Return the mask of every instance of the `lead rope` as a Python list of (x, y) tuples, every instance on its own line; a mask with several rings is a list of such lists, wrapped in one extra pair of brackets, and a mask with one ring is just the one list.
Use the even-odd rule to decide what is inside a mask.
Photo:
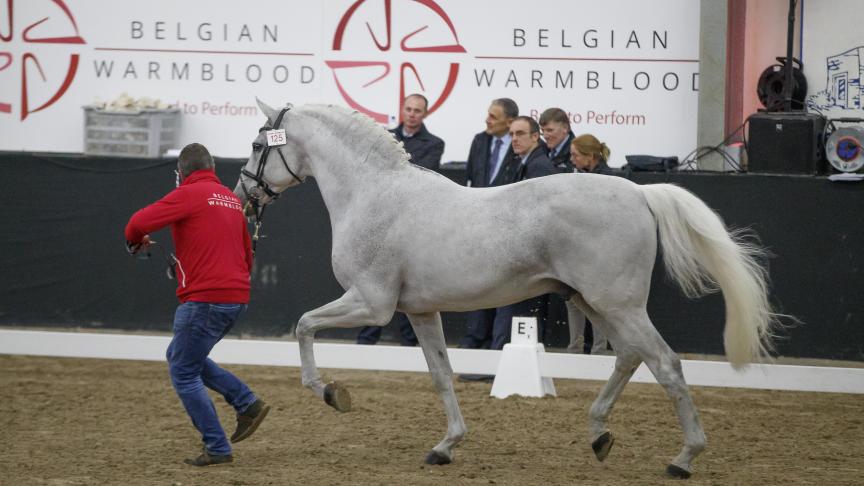
[(266, 236), (260, 234), (260, 230), (263, 224), (263, 215), (266, 208), (266, 205), (260, 208), (260, 212), (256, 210), (256, 220), (254, 224), (254, 231), (252, 237), (252, 251), (254, 257), (259, 239)]

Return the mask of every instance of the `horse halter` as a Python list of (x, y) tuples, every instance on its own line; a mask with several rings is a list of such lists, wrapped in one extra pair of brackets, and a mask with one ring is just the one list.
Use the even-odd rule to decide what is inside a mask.
[[(255, 230), (252, 237), (253, 253), (260, 237), (259, 234), (263, 219), (264, 210), (267, 204), (260, 204), (260, 193), (266, 194), (273, 200), (278, 199), (280, 193), (273, 191), (270, 186), (264, 179), (263, 175), (268, 156), (272, 146), (266, 144), (263, 148), (259, 158), (256, 173), (249, 172), (245, 167), (241, 169), (241, 177), (240, 184), (246, 198), (247, 202), (255, 212)], [(284, 115), (293, 107), (289, 106), (282, 109), (274, 122), (273, 126), (265, 126), (259, 129), (259, 133), (280, 128)], [(292, 177), (300, 183), (303, 182), (289, 166), (284, 155), (277, 146), (276, 151), (279, 155), (284, 167)], [(247, 177), (257, 184), (252, 189), (248, 189), (243, 180), (243, 176)], [(257, 194), (253, 189), (258, 189)]]

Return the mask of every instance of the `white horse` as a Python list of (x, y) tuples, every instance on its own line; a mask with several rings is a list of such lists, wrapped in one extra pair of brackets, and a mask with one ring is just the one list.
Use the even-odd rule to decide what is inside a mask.
[[(253, 142), (253, 150), (234, 192), (259, 212), (281, 192), (310, 176), (315, 177), (332, 221), (332, 271), (345, 292), (339, 299), (302, 315), (296, 329), (302, 364), (302, 384), (339, 411), (351, 409), (348, 391), (336, 383), (324, 384), (314, 362), (313, 341), (316, 330), (387, 324), (396, 310), (407, 314), (422, 347), (435, 386), (443, 401), (448, 423), (446, 435), (426, 457), (427, 464), (448, 464), (467, 430), (456, 399), (440, 315), (440, 311), (464, 311), (501, 306), (546, 293), (559, 293), (605, 331), (618, 357), (613, 374), (589, 410), (590, 439), (597, 458), (604, 461), (614, 440), (606, 424), (613, 405), (638, 366), (644, 362), (672, 399), (684, 434), (684, 447), (666, 469), (671, 476), (689, 478), (694, 458), (706, 447), (706, 439), (682, 372), (680, 360), (652, 325), (646, 309), (659, 235), (667, 271), (691, 298), (720, 288), (726, 302), (725, 352), (733, 367), (740, 368), (768, 350), (774, 317), (767, 299), (765, 272), (753, 258), (761, 252), (728, 232), (720, 218), (699, 199), (678, 186), (663, 184), (639, 186), (626, 179), (590, 174), (560, 174), (493, 188), (466, 188), (439, 174), (410, 164), (408, 155), (391, 134), (364, 115), (334, 106), (311, 105), (277, 111), (258, 101), (269, 122)], [(267, 129), (285, 129), (285, 144), (267, 147)]]

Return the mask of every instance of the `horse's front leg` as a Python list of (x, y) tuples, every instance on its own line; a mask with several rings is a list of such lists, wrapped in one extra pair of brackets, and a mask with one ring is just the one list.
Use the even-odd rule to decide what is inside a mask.
[(343, 412), (350, 410), (350, 396), (345, 388), (335, 383), (324, 384), (315, 363), (313, 347), (314, 335), (320, 329), (336, 327), (355, 327), (371, 325), (387, 325), (394, 309), (385, 305), (371, 306), (356, 288), (352, 288), (338, 299), (314, 310), (307, 312), (300, 318), (296, 330), (301, 362), (302, 385), (313, 391), (318, 397), (324, 399), (326, 403)]
[(424, 353), (433, 382), (443, 402), (448, 423), (447, 432), (443, 440), (432, 449), (426, 458), (426, 463), (440, 465), (452, 462), (454, 448), (463, 438), (467, 430), (456, 398), (452, 381), (452, 369), (449, 361), (440, 314), (436, 312), (425, 314), (407, 314)]
[[(642, 361), (637, 354), (627, 349), (616, 348), (617, 357), (613, 373), (591, 406), (589, 413), (589, 428), (593, 451), (599, 461), (605, 460), (614, 442), (614, 438), (607, 426), (607, 420), (617, 400)], [(601, 321), (592, 319), (592, 324), (596, 326)]]

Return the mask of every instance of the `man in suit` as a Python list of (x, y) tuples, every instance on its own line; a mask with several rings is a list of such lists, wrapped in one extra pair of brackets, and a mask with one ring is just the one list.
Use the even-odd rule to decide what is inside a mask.
[[(411, 94), (403, 100), (403, 105), (400, 111), (402, 120), (398, 126), (390, 131), (396, 139), (402, 142), (406, 151), (411, 156), (410, 163), (432, 170), (440, 169), (440, 163), (445, 145), (443, 140), (429, 132), (425, 126), (424, 121), (428, 113), (428, 100), (421, 94)], [(418, 341), (408, 318), (404, 313), (396, 312), (391, 322), (395, 323), (399, 326), (400, 334), (400, 343), (404, 346), (416, 346)], [(357, 338), (357, 344), (376, 344), (380, 339), (382, 332), (382, 326), (365, 326), (360, 331)]]
[[(577, 172), (571, 161), (570, 147), (575, 137), (570, 124), (570, 119), (565, 111), (560, 108), (553, 107), (545, 110), (540, 116), (538, 121), (547, 150), (547, 155), (558, 172), (565, 173)], [(570, 324), (572, 329), (578, 329), (573, 333), (579, 332), (578, 341), (572, 338), (568, 350), (581, 350), (584, 345), (582, 334), (579, 330), (585, 328), (584, 323), (581, 328), (576, 325), (585, 321), (585, 317), (575, 308), (571, 311), (563, 310), (568, 307), (561, 296), (551, 293), (548, 320), (553, 322), (558, 318), (566, 318)]]
[[(515, 155), (502, 170), (501, 176), (506, 183), (515, 183), (523, 180), (555, 174), (559, 173), (548, 158), (546, 145), (540, 140), (540, 126), (533, 118), (526, 116), (518, 116), (511, 122), (509, 132), (512, 142), (512, 148)], [(548, 308), (548, 295), (542, 295), (496, 309), (492, 330), (492, 341), (489, 349), (502, 349), (510, 339), (512, 319), (515, 315), (537, 317), (539, 333), (542, 340)]]
[(470, 148), (466, 169), (467, 176), (466, 185), (473, 187), (490, 187), (506, 183), (499, 176), (500, 170), (513, 155), (509, 133), (510, 122), (519, 115), (518, 105), (512, 100), (508, 98), (501, 98), (492, 101), (487, 112), (486, 123), (486, 130), (475, 135)]
[(548, 157), (559, 172), (569, 173), (575, 171), (570, 160), (570, 145), (575, 136), (571, 129), (570, 120), (566, 112), (559, 108), (549, 108), (542, 113), (538, 121), (544, 141), (548, 151)]
[[(492, 101), (487, 111), (486, 130), (475, 135), (470, 148), (466, 169), (466, 185), (479, 188), (496, 186), (508, 183), (503, 170), (514, 157), (509, 130), (510, 124), (519, 114), (518, 105), (510, 98), (500, 98)], [(492, 331), (497, 311), (496, 308), (478, 310), (468, 313), (466, 333), (459, 342), (462, 348), (488, 348), (494, 339)], [(489, 381), (494, 377), (487, 375), (460, 375), (460, 381)]]

